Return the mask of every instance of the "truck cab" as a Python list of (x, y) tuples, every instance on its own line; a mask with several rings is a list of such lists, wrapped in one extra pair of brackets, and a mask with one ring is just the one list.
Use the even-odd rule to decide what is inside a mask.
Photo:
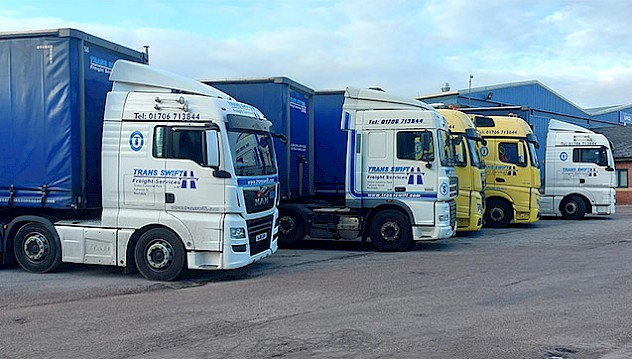
[(347, 155), (346, 206), (366, 213), (369, 235), (379, 248), (387, 246), (400, 233), (412, 228), (412, 240), (422, 240), (447, 238), (455, 234), (456, 227), (456, 206), (455, 199), (458, 193), (458, 181), (454, 167), (454, 149), (445, 118), (429, 106), (417, 101), (407, 101), (380, 91), (368, 89), (347, 88), (340, 128), (347, 133)]
[(446, 118), (455, 147), (455, 168), (459, 183), (459, 193), (456, 199), (457, 213), (457, 232), (468, 232), (480, 230), (483, 225), (483, 215), (485, 207), (484, 191), (485, 185), (485, 168), (479, 152), (480, 146), (488, 144), (477, 131), (471, 118), (464, 113), (453, 109), (437, 109), (438, 112)]
[(173, 280), (186, 268), (209, 270), (231, 269), (243, 267), (277, 252), (278, 174), (269, 121), (254, 107), (237, 101), (221, 91), (192, 80), (132, 62), (120, 60), (115, 63), (110, 76), (113, 86), (107, 97), (102, 127), (101, 176), (102, 208), (87, 210), (26, 208), (4, 211), (8, 218), (5, 235), (11, 243), (18, 263), (27, 270), (35, 272), (50, 272), (62, 262), (106, 265), (137, 268), (144, 277), (154, 280)]
[(548, 126), (544, 167), (544, 183), (541, 204), (542, 215), (551, 216), (561, 216), (566, 219), (580, 219), (587, 213), (606, 215), (615, 213), (615, 191), (616, 179), (614, 161), (611, 144), (605, 136), (576, 125), (557, 120), (551, 119)]
[(507, 226), (511, 223), (534, 223), (540, 218), (540, 164), (536, 151), (539, 144), (529, 125), (522, 118), (510, 116), (483, 116), (470, 114), (481, 136), (487, 141), (487, 145), (481, 147), (481, 155), (485, 163), (485, 178), (486, 182), (485, 195), (486, 199), (485, 220), (485, 226), (500, 228)]

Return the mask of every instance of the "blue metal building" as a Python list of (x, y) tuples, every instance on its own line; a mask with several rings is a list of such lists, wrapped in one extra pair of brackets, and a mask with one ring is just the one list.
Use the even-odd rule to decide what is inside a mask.
[(632, 124), (632, 104), (620, 106), (613, 106), (588, 109), (581, 108), (537, 80), (510, 83), (453, 91), (445, 91), (441, 93), (416, 97), (418, 99), (430, 104), (439, 103), (464, 108), (475, 108), (519, 106), (529, 110), (534, 115), (541, 118), (555, 119), (576, 124), (588, 128), (595, 128), (615, 125)]

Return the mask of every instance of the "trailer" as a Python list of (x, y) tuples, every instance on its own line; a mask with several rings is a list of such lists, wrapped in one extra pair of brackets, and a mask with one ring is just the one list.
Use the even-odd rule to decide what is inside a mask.
[(203, 80), (202, 82), (227, 93), (239, 101), (255, 105), (272, 123), (272, 132), (283, 135), (284, 139), (276, 138), (274, 142), (277, 155), (281, 187), (280, 194), (281, 198), (287, 201), (313, 195), (314, 172), (313, 167), (314, 160), (313, 155), (313, 122), (314, 110), (313, 99), (314, 91), (308, 87), (286, 77), (272, 77), (268, 78), (211, 80)]

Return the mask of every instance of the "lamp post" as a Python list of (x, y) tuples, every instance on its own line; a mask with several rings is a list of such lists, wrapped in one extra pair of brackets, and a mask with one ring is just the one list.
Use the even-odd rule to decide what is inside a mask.
[(469, 76), (468, 94), (468, 107), (471, 107), (471, 88), (473, 76), (471, 73)]

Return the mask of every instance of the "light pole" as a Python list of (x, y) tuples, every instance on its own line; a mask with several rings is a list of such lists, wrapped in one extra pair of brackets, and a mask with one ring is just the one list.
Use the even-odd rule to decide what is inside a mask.
[(471, 73), (469, 76), (468, 94), (468, 107), (471, 107), (471, 88), (473, 76)]

